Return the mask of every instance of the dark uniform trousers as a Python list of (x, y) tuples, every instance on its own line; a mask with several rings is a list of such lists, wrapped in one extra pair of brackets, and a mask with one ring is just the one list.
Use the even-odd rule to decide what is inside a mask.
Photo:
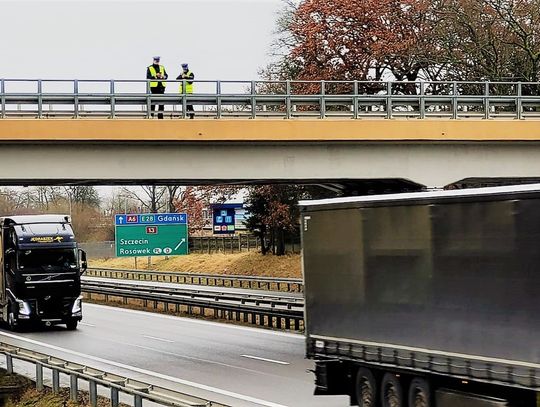
[[(155, 87), (151, 87), (150, 89), (152, 94), (164, 94), (165, 90), (165, 87), (161, 86), (157, 86)], [(164, 104), (160, 104), (159, 106), (158, 104), (158, 119), (163, 119)], [(155, 104), (153, 102), (151, 105), (151, 117), (154, 117)]]

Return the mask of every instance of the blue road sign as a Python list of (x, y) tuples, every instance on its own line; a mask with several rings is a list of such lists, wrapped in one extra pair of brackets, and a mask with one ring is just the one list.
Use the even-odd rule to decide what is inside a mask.
[(225, 204), (221, 205), (213, 205), (213, 234), (235, 234), (235, 206)]
[(157, 214), (115, 214), (115, 226), (137, 225), (141, 225), (180, 224), (187, 224), (187, 215), (184, 213), (161, 213)]

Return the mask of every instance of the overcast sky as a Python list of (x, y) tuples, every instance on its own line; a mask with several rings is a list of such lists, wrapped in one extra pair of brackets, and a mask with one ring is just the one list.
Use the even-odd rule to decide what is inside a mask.
[[(282, 8), (282, 0), (115, 0), (68, 0), (60, 1), (38, 0), (0, 1), (0, 78), (51, 79), (143, 79), (154, 55), (160, 55), (162, 63), (173, 80), (179, 74), (181, 63), (188, 62), (197, 79), (252, 80), (259, 78), (257, 72), (271, 60), (269, 54), (278, 11)], [(98, 187), (101, 196), (108, 197), (112, 192), (111, 187)]]
[(252, 80), (258, 78), (257, 71), (270, 61), (269, 50), (277, 14), (282, 6), (281, 0), (168, 0), (164, 1), (122, 0), (68, 0), (60, 1), (38, 0), (0, 1), (0, 77), (11, 78), (122, 79), (137, 79), (145, 77), (146, 66), (152, 63), (152, 56), (159, 54), (170, 76), (180, 74), (180, 63), (187, 62), (198, 79)]

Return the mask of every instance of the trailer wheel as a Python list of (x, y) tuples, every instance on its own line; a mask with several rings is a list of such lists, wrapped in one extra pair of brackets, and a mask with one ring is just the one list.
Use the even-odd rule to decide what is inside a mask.
[(403, 392), (401, 384), (398, 377), (394, 374), (390, 373), (385, 373), (382, 380), (381, 388), (382, 406), (385, 407), (403, 407)]
[(360, 367), (357, 372), (355, 384), (355, 389), (356, 399), (358, 403), (359, 407), (375, 407), (377, 402), (377, 383), (374, 376), (370, 370), (364, 367)]
[(420, 378), (414, 378), (411, 382), (409, 387), (408, 398), (408, 407), (432, 407), (433, 405), (431, 391), (431, 387), (429, 383), (426, 379)]

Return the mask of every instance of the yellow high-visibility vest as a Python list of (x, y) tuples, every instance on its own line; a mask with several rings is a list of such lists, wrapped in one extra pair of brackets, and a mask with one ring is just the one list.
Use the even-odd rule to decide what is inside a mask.
[[(157, 73), (156, 70), (153, 65), (150, 65), (149, 68), (150, 72), (153, 77), (156, 77)], [(150, 88), (157, 87), (159, 82), (157, 81), (154, 81), (150, 82)], [(165, 71), (164, 66), (160, 65), (159, 66), (160, 72), (163, 77), (165, 73)], [(161, 82), (162, 86), (165, 87), (166, 85), (166, 83), (165, 82)]]
[[(193, 93), (193, 83), (188, 83), (188, 79), (186, 79), (186, 93), (189, 94)], [(183, 83), (181, 82), (179, 86), (179, 92), (182, 93), (183, 93)], [(188, 73), (182, 74), (189, 77), (192, 74), (191, 71), (186, 72)], [(192, 81), (191, 79), (190, 81)]]

